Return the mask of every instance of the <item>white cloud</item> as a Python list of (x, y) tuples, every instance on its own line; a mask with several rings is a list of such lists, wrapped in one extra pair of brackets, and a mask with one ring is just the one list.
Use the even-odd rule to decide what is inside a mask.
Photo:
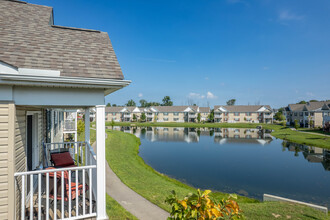
[(205, 97), (205, 96), (198, 93), (195, 93), (191, 92), (190, 94), (189, 92), (188, 98), (195, 99), (204, 99)]
[(139, 92), (138, 97), (142, 98), (140, 97), (143, 97), (143, 95), (144, 94), (140, 93)]
[(215, 99), (218, 97), (216, 96), (212, 93), (209, 91), (207, 93), (207, 99)]
[(304, 16), (298, 15), (293, 13), (288, 10), (282, 10), (279, 12), (278, 19), (281, 21), (296, 21), (303, 20), (304, 18)]
[(207, 77), (205, 77), (205, 80), (209, 80), (209, 78)]

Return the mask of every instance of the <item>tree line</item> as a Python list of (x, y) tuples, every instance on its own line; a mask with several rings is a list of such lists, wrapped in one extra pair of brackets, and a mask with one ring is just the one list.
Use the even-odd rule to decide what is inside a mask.
[[(170, 97), (171, 96), (165, 96), (162, 100), (162, 102), (154, 102), (152, 101), (148, 102), (147, 100), (143, 99), (140, 100), (139, 103), (140, 104), (139, 107), (143, 107), (158, 106), (173, 106), (173, 102)], [(132, 99), (131, 99), (127, 101), (127, 103), (123, 106), (137, 106), (136, 102)], [(107, 103), (106, 107), (122, 107), (119, 105), (115, 104)]]

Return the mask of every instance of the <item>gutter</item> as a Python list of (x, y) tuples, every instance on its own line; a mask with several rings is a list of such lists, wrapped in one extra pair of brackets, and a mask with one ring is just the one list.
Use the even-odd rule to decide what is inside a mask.
[(103, 79), (94, 78), (72, 77), (66, 77), (60, 76), (62, 77), (44, 76), (28, 75), (18, 74), (0, 74), (0, 84), (11, 85), (31, 86), (44, 87), (59, 87), (82, 88), (90, 88), (105, 89), (105, 95), (109, 94), (113, 91), (120, 89), (129, 85), (132, 82), (129, 80)]

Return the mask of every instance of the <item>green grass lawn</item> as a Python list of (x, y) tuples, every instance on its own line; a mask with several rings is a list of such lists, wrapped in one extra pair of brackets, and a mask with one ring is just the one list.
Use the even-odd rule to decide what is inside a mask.
[[(170, 211), (170, 207), (164, 202), (166, 197), (170, 194), (171, 190), (175, 190), (181, 198), (190, 192), (194, 192), (196, 189), (168, 177), (167, 176), (157, 172), (149, 166), (145, 164), (142, 158), (138, 156), (140, 141), (138, 138), (133, 135), (118, 131), (107, 130), (108, 137), (106, 141), (106, 158), (110, 166), (120, 179), (122, 182), (145, 198), (167, 211)], [(310, 208), (303, 206), (292, 204), (276, 202), (270, 202), (262, 203), (256, 200), (241, 196), (239, 196), (238, 201), (245, 214), (248, 219), (327, 219), (325, 214)], [(220, 199), (227, 196), (227, 194), (216, 192), (212, 194), (215, 198)]]
[(299, 131), (309, 132), (321, 134), (330, 135), (330, 133), (328, 132), (326, 132), (319, 128), (298, 128)]
[[(143, 123), (121, 122), (117, 122), (113, 125), (120, 126), (147, 126), (170, 127), (193, 127), (200, 128), (198, 127), (221, 128), (225, 127), (238, 128), (256, 128), (257, 126), (261, 126), (264, 128), (274, 130), (272, 133), (272, 136), (295, 143), (304, 144), (317, 147), (326, 148), (330, 149), (330, 137), (328, 137), (317, 135), (294, 131), (287, 127), (281, 125), (269, 124), (244, 123), (204, 123), (206, 124), (200, 123), (177, 123), (173, 122), (153, 123)], [(110, 122), (106, 122), (106, 126), (110, 126), (113, 124)]]
[(137, 218), (127, 211), (118, 203), (112, 198), (108, 195), (106, 196), (107, 206), (107, 214), (109, 218), (109, 220), (137, 220)]

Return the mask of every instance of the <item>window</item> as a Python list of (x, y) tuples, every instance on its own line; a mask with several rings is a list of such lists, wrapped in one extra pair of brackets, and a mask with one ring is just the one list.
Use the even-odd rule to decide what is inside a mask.
[(308, 116), (308, 112), (305, 112), (305, 116)]
[(251, 116), (251, 112), (247, 112), (249, 113), (246, 113), (246, 116)]
[(235, 111), (234, 116), (239, 116), (241, 114), (237, 112), (236, 113)]
[(233, 119), (236, 121), (240, 121), (240, 119), (238, 118)]
[(180, 114), (177, 112), (172, 113), (175, 115), (173, 116), (178, 116)]
[(311, 116), (315, 116), (314, 115), (313, 111), (312, 113), (310, 113)]
[(297, 116), (299, 114), (296, 112), (295, 111), (294, 116)]
[(117, 113), (112, 113), (113, 116), (117, 115), (115, 114)]
[(162, 120), (167, 121), (168, 121), (168, 118), (165, 118)]
[(166, 116), (169, 114), (166, 112), (164, 113), (162, 114)]
[(299, 112), (301, 113), (298, 115), (303, 116), (303, 112)]
[(178, 118), (174, 118), (174, 121), (178, 121), (180, 119)]

